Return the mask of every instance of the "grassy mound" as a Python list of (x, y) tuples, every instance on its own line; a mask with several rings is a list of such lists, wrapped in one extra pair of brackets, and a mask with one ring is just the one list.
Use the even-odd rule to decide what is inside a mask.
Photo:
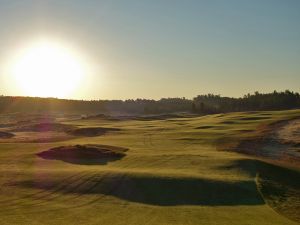
[(246, 117), (239, 119), (242, 120), (246, 121), (257, 120), (262, 120), (269, 119), (272, 117), (262, 116), (257, 116), (253, 117)]
[(137, 120), (146, 121), (157, 120), (164, 120), (171, 119), (184, 118), (188, 118), (192, 116), (192, 115), (176, 114), (161, 114), (157, 115), (153, 115), (139, 116), (134, 119)]
[(68, 131), (69, 134), (77, 136), (85, 136), (90, 137), (103, 135), (109, 132), (118, 131), (120, 131), (121, 130), (117, 128), (113, 128), (95, 127), (90, 127), (86, 128), (81, 128), (75, 129)]
[(126, 148), (112, 146), (102, 145), (75, 145), (73, 146), (62, 146), (50, 149), (46, 151), (41, 152), (37, 154), (40, 158), (51, 160), (61, 160), (65, 162), (77, 164), (105, 164), (109, 161), (117, 160), (123, 158), (125, 155)]
[(96, 115), (86, 116), (81, 118), (81, 119), (88, 120), (105, 120), (112, 121), (116, 121), (120, 120), (119, 118), (108, 115), (102, 114), (98, 114)]
[(15, 135), (14, 134), (7, 132), (0, 131), (0, 138), (11, 138)]
[(267, 203), (275, 210), (279, 213), (295, 221), (300, 222), (300, 214), (299, 216), (300, 208), (300, 175), (299, 171), (295, 171), (280, 167), (271, 165), (264, 164), (260, 166), (260, 173), (258, 179), (258, 185), (261, 193)]
[(269, 163), (263, 161), (247, 159), (243, 159), (235, 162), (232, 166), (224, 168), (222, 169), (237, 169), (240, 171), (244, 171), (252, 176), (253, 178), (256, 177), (257, 187), (261, 195), (266, 203), (276, 211), (281, 214), (290, 219), (295, 221), (300, 222), (299, 209), (300, 211), (300, 171)]

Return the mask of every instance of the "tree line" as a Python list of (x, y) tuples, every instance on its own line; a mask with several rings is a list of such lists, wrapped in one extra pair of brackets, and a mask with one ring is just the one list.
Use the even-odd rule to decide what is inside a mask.
[(274, 110), (279, 110), (299, 108), (300, 106), (300, 97), (299, 93), (287, 90), (283, 92), (279, 92), (275, 91), (271, 93), (262, 93), (256, 92), (253, 94), (249, 94), (242, 96), (244, 97), (236, 98), (222, 97), (219, 95), (207, 94), (209, 95), (199, 95), (193, 99), (193, 111), (201, 113), (219, 113), (239, 111), (251, 111)]
[(182, 98), (163, 98), (159, 100), (140, 99), (116, 100), (94, 100), (90, 101), (84, 100), (72, 100), (52, 98), (24, 97), (4, 96), (0, 96), (0, 113), (11, 113), (15, 112), (34, 113), (66, 113), (97, 114), (101, 113), (106, 114), (126, 114), (130, 115), (137, 114), (157, 114), (170, 113), (185, 112), (201, 114), (224, 113), (226, 112), (245, 111), (278, 110), (300, 108), (300, 97), (299, 93), (287, 90), (282, 92), (262, 93), (256, 92), (252, 94), (248, 94), (238, 98), (228, 97), (221, 97), (223, 96), (213, 94), (199, 95), (192, 99)]

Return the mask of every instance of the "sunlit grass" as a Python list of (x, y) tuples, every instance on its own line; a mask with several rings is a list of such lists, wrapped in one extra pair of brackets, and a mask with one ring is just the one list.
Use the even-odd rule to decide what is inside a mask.
[[(258, 168), (269, 168), (265, 162), (257, 161), (253, 157), (223, 150), (218, 145), (218, 139), (230, 138), (238, 141), (255, 134), (261, 125), (299, 116), (300, 111), (288, 111), (269, 112), (265, 116), (262, 112), (252, 113), (233, 113), (191, 118), (143, 121), (135, 120), (114, 121), (100, 120), (77, 120), (66, 123), (83, 127), (105, 127), (118, 128), (121, 132), (111, 133), (96, 137), (84, 137), (60, 142), (46, 143), (21, 143), (1, 144), (0, 161), (1, 204), (0, 217), (1, 224), (79, 224), (242, 224), (298, 224), (285, 216), (286, 209), (278, 208), (274, 211), (270, 206), (275, 207), (268, 199), (267, 191), (261, 195), (257, 188), (257, 176), (265, 171)], [(36, 153), (56, 146), (82, 144), (101, 144), (125, 147), (130, 149), (124, 158), (102, 165), (78, 165), (56, 160), (45, 160), (38, 157)], [(259, 182), (269, 179), (269, 174), (261, 174)], [(293, 206), (292, 192), (288, 192), (291, 196), (288, 207)]]

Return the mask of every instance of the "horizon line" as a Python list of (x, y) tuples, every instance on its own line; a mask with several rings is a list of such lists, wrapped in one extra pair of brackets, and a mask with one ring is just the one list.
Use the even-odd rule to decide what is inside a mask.
[(183, 96), (182, 97), (176, 96), (178, 97), (170, 97), (150, 98), (142, 98), (136, 97), (138, 98), (117, 99), (88, 99), (64, 98), (49, 96), (50, 97), (40, 96), (36, 96), (16, 95), (5, 95), (1, 94), (0, 97), (5, 97), (24, 98), (31, 98), (50, 99), (64, 100), (77, 101), (117, 101), (136, 100), (140, 99), (143, 100), (151, 100), (158, 101), (162, 99), (173, 99), (177, 98), (181, 99), (194, 100), (192, 99), (198, 96), (211, 95), (218, 96), (226, 98), (237, 98), (235, 99), (242, 98), (248, 94), (252, 95), (256, 93), (257, 92), (260, 94), (270, 94), (275, 92), (280, 93), (287, 91), (289, 91), (296, 94), (297, 92), (299, 95), (299, 92), (288, 89), (284, 89), (286, 90), (274, 90), (270, 92), (261, 92), (257, 91), (249, 92), (245, 94), (238, 96), (224, 96), (220, 94), (211, 93), (199, 94), (198, 94), (191, 98)]

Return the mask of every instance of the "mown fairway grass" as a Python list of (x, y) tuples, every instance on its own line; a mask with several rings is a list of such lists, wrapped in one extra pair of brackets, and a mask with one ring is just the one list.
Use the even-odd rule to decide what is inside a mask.
[[(84, 137), (63, 142), (47, 143), (0, 143), (0, 205), (0, 224), (127, 224), (139, 225), (154, 224), (187, 224), (219, 225), (264, 224), (281, 225), (298, 224), (297, 216), (299, 207), (299, 168), (286, 169), (252, 156), (228, 151), (232, 144), (250, 136), (263, 124), (300, 116), (300, 111), (290, 111), (236, 113), (212, 115), (200, 117), (142, 121), (134, 120), (115, 121), (97, 120), (78, 120), (67, 123), (84, 127), (108, 127), (121, 129), (120, 131), (96, 137)], [(47, 160), (39, 157), (35, 154), (53, 147), (77, 144), (100, 144), (124, 147), (129, 149), (122, 159), (99, 165), (72, 164), (58, 160)], [(273, 190), (272, 182), (281, 187)], [(293, 182), (288, 181), (290, 175)], [(230, 140), (229, 146), (226, 140)]]

